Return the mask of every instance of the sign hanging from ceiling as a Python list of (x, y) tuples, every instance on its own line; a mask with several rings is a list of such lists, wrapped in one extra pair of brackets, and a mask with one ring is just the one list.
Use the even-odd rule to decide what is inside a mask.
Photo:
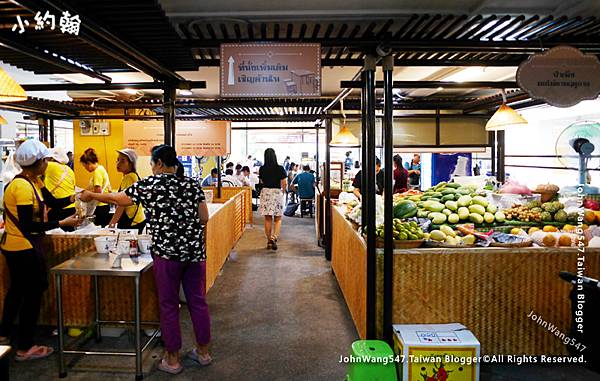
[[(231, 137), (231, 123), (226, 121), (177, 121), (176, 125), (175, 148), (179, 156), (222, 156), (230, 153)], [(124, 122), (123, 135), (124, 147), (134, 149), (139, 156), (150, 156), (151, 148), (164, 143), (164, 123), (162, 120), (150, 121), (139, 121), (132, 120)]]
[(321, 49), (319, 44), (265, 43), (266, 44), (249, 43), (245, 44), (220, 44), (220, 91), (221, 97), (315, 97), (321, 95)]
[(596, 99), (600, 93), (600, 78), (598, 74), (600, 70), (600, 62), (595, 55), (585, 54), (573, 47), (567, 46), (560, 46), (551, 49), (542, 54), (536, 54), (531, 56), (518, 67), (516, 78), (518, 83), (521, 88), (529, 93), (532, 98), (542, 100), (553, 106), (560, 107), (571, 107), (584, 100)]

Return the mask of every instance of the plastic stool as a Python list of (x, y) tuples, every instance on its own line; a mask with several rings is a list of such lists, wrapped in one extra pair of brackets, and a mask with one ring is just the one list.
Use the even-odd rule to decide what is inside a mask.
[[(397, 376), (395, 363), (391, 360), (394, 352), (386, 342), (377, 340), (360, 340), (353, 343), (350, 356), (356, 359), (370, 358), (370, 362), (362, 361), (350, 362), (348, 366), (348, 374), (345, 381), (397, 381)], [(378, 357), (382, 359), (387, 357), (389, 361), (386, 366), (383, 361), (377, 361)]]
[(302, 199), (301, 197), (300, 201), (301, 217), (304, 217), (305, 215), (309, 215), (312, 219), (313, 215), (313, 199)]

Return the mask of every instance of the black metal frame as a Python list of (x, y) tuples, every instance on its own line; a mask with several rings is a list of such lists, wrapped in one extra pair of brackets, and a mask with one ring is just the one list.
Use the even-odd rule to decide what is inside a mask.
[(393, 129), (393, 59), (391, 56), (383, 57), (384, 95), (383, 138), (384, 154), (384, 177), (385, 181), (384, 192), (384, 260), (383, 283), (383, 337), (391, 346), (393, 342), (392, 322), (393, 298), (393, 254), (394, 248), (393, 225), (393, 148), (394, 144)]
[(376, 321), (377, 317), (376, 310), (377, 297), (376, 282), (376, 228), (375, 223), (376, 217), (374, 212), (376, 208), (376, 192), (375, 147), (376, 141), (375, 134), (375, 73), (377, 60), (374, 56), (368, 55), (365, 60), (363, 79), (365, 92), (365, 103), (366, 115), (364, 121), (362, 141), (366, 148), (366, 155), (363, 159), (362, 174), (362, 178), (366, 180), (366, 185), (361, 189), (362, 201), (362, 213), (366, 215), (366, 225), (362, 225), (366, 230), (366, 258), (367, 264), (366, 307), (366, 320), (367, 324), (366, 335), (367, 339), (376, 339)]

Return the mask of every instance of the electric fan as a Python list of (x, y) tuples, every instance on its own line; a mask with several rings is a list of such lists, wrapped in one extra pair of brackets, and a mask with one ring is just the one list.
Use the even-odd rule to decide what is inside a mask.
[(563, 187), (563, 193), (577, 193), (577, 188), (583, 184), (584, 193), (589, 194), (599, 194), (599, 188), (587, 185), (587, 177), (589, 169), (596, 169), (600, 168), (600, 123), (589, 121), (583, 121), (572, 124), (563, 130), (556, 141), (555, 150), (559, 161), (564, 167), (569, 169), (576, 168), (578, 171), (578, 186)]

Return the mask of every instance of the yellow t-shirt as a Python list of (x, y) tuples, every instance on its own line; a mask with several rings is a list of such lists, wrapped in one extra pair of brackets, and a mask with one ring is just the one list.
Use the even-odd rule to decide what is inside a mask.
[[(137, 225), (145, 220), (145, 217), (143, 208), (140, 203), (140, 205), (135, 205), (129, 206), (125, 208), (125, 212), (129, 218), (133, 218), (132, 223), (133, 225)], [(135, 172), (130, 172), (123, 177), (120, 187), (121, 191), (126, 189), (138, 181), (138, 177)]]
[[(73, 170), (67, 166), (67, 165), (55, 162), (48, 162), (48, 166), (45, 175), (44, 182), (45, 186), (55, 198), (59, 199), (69, 197), (75, 193), (75, 176)], [(74, 203), (63, 208), (63, 209), (76, 207)]]
[[(102, 165), (98, 165), (95, 171), (91, 175), (88, 187), (88, 190), (93, 191), (94, 187), (98, 186), (102, 188), (102, 193), (111, 193), (112, 191), (110, 183), (109, 176), (106, 170)], [(108, 204), (100, 202), (96, 205), (101, 206)]]
[[(41, 222), (38, 217), (40, 213), (40, 206), (34, 193), (33, 187), (27, 180), (20, 178), (15, 178), (7, 187), (4, 194), (4, 205), (18, 221), (18, 216), (17, 205), (33, 205), (33, 209), (34, 221)], [(31, 249), (33, 247), (7, 215), (5, 223), (5, 240), (0, 247), (7, 251), (19, 251)], [(38, 184), (34, 184), (41, 200), (43, 201), (43, 197)]]

